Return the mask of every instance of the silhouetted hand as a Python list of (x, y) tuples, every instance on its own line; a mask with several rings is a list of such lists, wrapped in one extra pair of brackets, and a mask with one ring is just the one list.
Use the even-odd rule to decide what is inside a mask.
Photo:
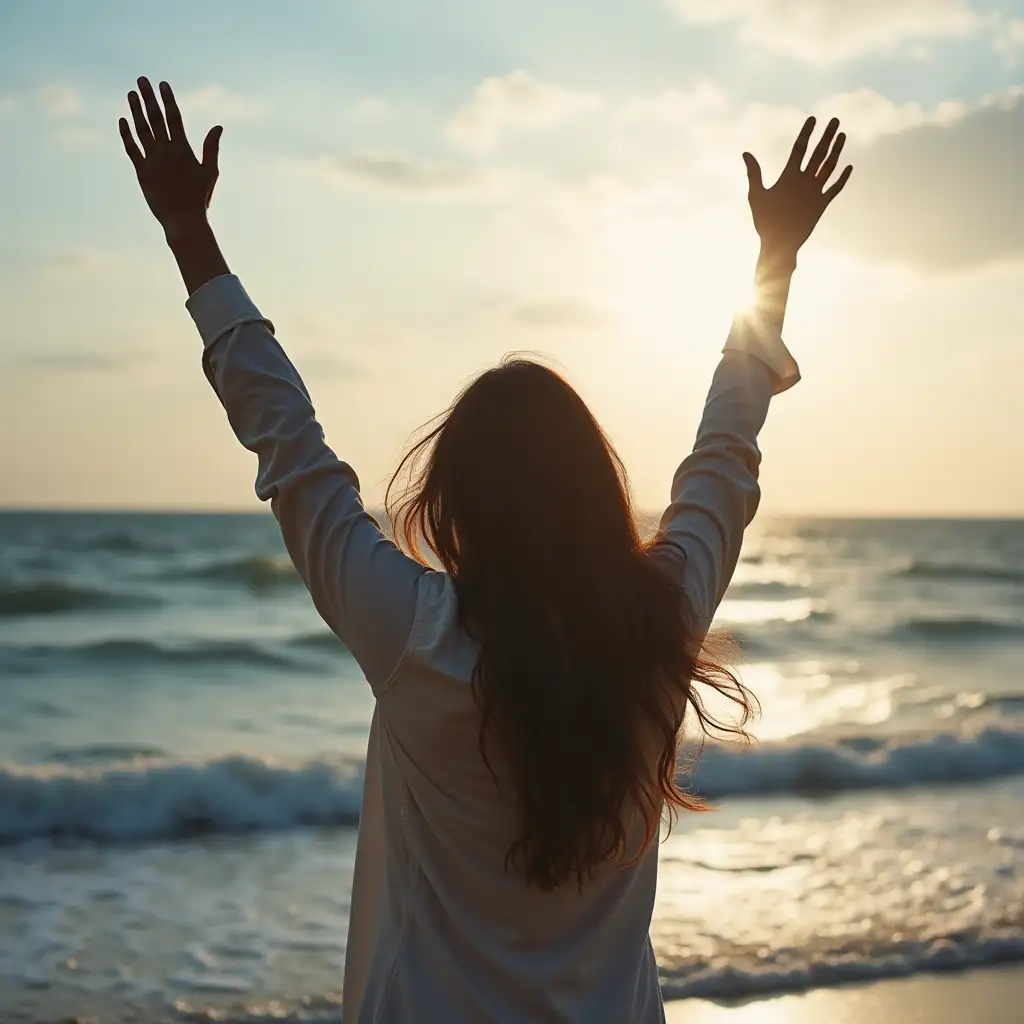
[(207, 212), (218, 176), (218, 153), (222, 127), (216, 126), (209, 131), (203, 143), (202, 161), (197, 159), (186, 137), (181, 115), (170, 86), (165, 82), (160, 83), (160, 90), (166, 112), (166, 120), (150, 82), (144, 77), (138, 79), (139, 92), (129, 91), (128, 100), (138, 140), (137, 145), (126, 118), (119, 119), (119, 128), (126, 152), (134, 165), (143, 194), (153, 214), (163, 227), (169, 241), (206, 224)]
[(853, 170), (852, 166), (847, 166), (832, 186), (826, 187), (838, 164), (846, 139), (844, 133), (838, 133), (839, 119), (830, 121), (821, 139), (804, 167), (804, 160), (816, 121), (812, 116), (806, 121), (795, 142), (789, 160), (775, 185), (765, 189), (760, 166), (751, 153), (743, 153), (748, 173), (750, 205), (756, 229), (762, 241), (763, 248), (778, 256), (795, 260), (797, 251), (807, 240), (827, 207), (844, 188)]

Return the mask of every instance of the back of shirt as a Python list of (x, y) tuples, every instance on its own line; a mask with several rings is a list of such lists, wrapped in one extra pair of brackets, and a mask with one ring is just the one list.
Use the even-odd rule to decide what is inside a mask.
[[(345, 1019), (356, 1021), (659, 1021), (663, 1019), (656, 967), (647, 936), (655, 890), (658, 845), (653, 843), (634, 866), (604, 865), (581, 887), (571, 883), (549, 892), (529, 885), (505, 859), (518, 830), (514, 790), (498, 755), (491, 758), (492, 775), (479, 751), (480, 716), (470, 686), (479, 647), (459, 628), (454, 590), (444, 573), (428, 573), (421, 579), (415, 621), (405, 653), (391, 681), (380, 693), (370, 752), (358, 857), (384, 869), (356, 881), (345, 984)], [(373, 948), (375, 955), (361, 960), (352, 953)], [(353, 994), (362, 993), (358, 1015), (353, 1004)]]

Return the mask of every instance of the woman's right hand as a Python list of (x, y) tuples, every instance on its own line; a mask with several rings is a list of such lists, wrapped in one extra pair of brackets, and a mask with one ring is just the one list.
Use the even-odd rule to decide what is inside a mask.
[(211, 129), (204, 140), (201, 160), (196, 157), (186, 136), (181, 115), (171, 88), (165, 81), (159, 85), (166, 112), (166, 118), (148, 78), (138, 78), (139, 90), (128, 93), (128, 101), (138, 139), (137, 144), (126, 117), (119, 120), (119, 129), (126, 152), (134, 166), (143, 195), (170, 242), (206, 225), (207, 212), (218, 176), (218, 151), (222, 129), (219, 125)]
[(804, 160), (816, 122), (812, 116), (805, 122), (792, 149), (789, 160), (777, 182), (770, 189), (764, 186), (760, 165), (751, 153), (743, 153), (749, 180), (749, 200), (755, 227), (761, 239), (762, 249), (776, 259), (795, 263), (797, 252), (807, 240), (827, 207), (844, 188), (853, 170), (852, 166), (847, 166), (832, 186), (827, 185), (836, 168), (847, 137), (839, 131), (839, 119), (832, 120), (804, 166)]

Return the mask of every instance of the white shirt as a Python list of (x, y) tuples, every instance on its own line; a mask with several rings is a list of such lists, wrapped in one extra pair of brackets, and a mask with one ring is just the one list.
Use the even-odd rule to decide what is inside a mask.
[[(603, 1022), (648, 1024), (665, 1020), (656, 965), (648, 934), (656, 888), (658, 843), (630, 867), (606, 866), (580, 892), (574, 883), (550, 893), (530, 887), (504, 864), (514, 834), (516, 809), (500, 798), (478, 748), (479, 716), (469, 685), (479, 648), (460, 628), (451, 579), (417, 564), (386, 539), (361, 503), (357, 475), (329, 449), (302, 380), (235, 276), (222, 276), (200, 287), (186, 303), (205, 343), (204, 368), (241, 443), (258, 456), (257, 496), (272, 503), (286, 546), (321, 615), (357, 659), (377, 699), (369, 737), (346, 957), (342, 1017), (349, 1024), (405, 1022)], [(655, 556), (668, 572), (679, 574), (705, 631), (733, 574), (743, 535), (759, 504), (757, 437), (772, 397), (800, 379), (796, 365), (778, 336), (767, 336), (749, 321), (737, 320), (712, 383), (695, 447), (676, 473)]]

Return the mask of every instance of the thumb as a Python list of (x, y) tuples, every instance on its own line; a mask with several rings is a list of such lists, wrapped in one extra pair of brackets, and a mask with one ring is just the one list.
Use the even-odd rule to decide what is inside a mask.
[(764, 190), (762, 173), (760, 165), (754, 156), (748, 152), (743, 152), (743, 159), (747, 170), (750, 193), (753, 194), (758, 193)]
[(202, 152), (202, 166), (215, 174), (218, 170), (218, 161), (220, 140), (223, 133), (223, 127), (218, 125), (210, 129), (204, 141)]

